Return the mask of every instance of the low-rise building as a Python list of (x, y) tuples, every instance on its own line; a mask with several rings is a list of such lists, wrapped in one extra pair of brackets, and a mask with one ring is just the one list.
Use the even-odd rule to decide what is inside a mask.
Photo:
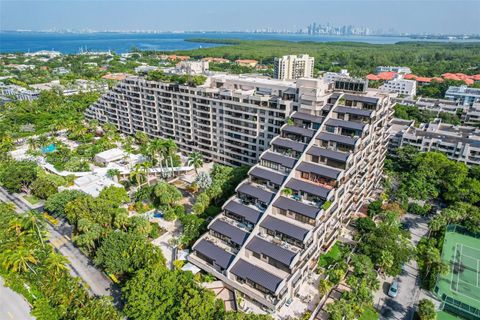
[(0, 97), (4, 97), (3, 98), (2, 100), (6, 101), (12, 98), (16, 100), (24, 100), (31, 101), (38, 98), (41, 91), (37, 90), (30, 90), (26, 88), (16, 85), (6, 85), (2, 83), (0, 83)]
[(75, 94), (87, 92), (98, 92), (102, 93), (108, 91), (108, 85), (104, 82), (95, 81), (82, 79), (77, 79), (72, 83), (63, 84), (58, 80), (54, 80), (50, 82), (46, 83), (36, 84), (31, 85), (31, 87), (39, 91), (45, 91), (56, 90), (65, 96), (73, 95)]
[(400, 77), (395, 78), (395, 79), (387, 81), (381, 86), (380, 85), (379, 90), (394, 93), (398, 93), (399, 95), (408, 96), (412, 97), (416, 95), (416, 81), (412, 80), (407, 80)]
[(235, 60), (235, 62), (237, 65), (249, 67), (255, 67), (258, 63), (258, 61), (257, 60), (247, 59), (237, 59), (239, 60)]
[(445, 153), (449, 159), (465, 163), (468, 165), (480, 165), (480, 129), (476, 127), (462, 126), (456, 126), (442, 123), (439, 121), (432, 123), (422, 123), (417, 129), (413, 120), (409, 120), (393, 119), (390, 131), (390, 136), (389, 149), (393, 151), (397, 148), (408, 145), (414, 147), (420, 151), (426, 152), (429, 151), (436, 151)]
[(314, 57), (310, 57), (307, 53), (302, 55), (287, 55), (280, 58), (275, 58), (274, 65), (274, 78), (284, 80), (293, 80), (301, 78), (309, 78), (313, 77), (314, 67)]
[(445, 94), (445, 98), (455, 101), (463, 105), (468, 105), (472, 106), (475, 102), (476, 103), (480, 102), (480, 88), (470, 88), (466, 86), (450, 86)]
[(350, 78), (350, 75), (347, 69), (343, 69), (339, 72), (325, 72), (322, 74), (322, 78), (323, 78), (325, 82), (333, 82), (338, 79), (345, 78)]
[(52, 69), (52, 73), (60, 75), (64, 75), (70, 73), (70, 70), (65, 68), (66, 67), (57, 67)]
[(178, 63), (177, 64), (175, 68), (175, 72), (179, 74), (186, 74), (190, 75), (205, 74), (209, 69), (209, 61), (205, 61), (201, 60), (203, 61), (182, 61)]
[(213, 63), (230, 63), (230, 60), (224, 58), (214, 57), (206, 57), (201, 59), (203, 60), (201, 61), (205, 61)]
[(151, 71), (155, 71), (159, 69), (159, 68), (155, 66), (146, 65), (142, 65), (134, 68), (135, 73), (140, 74), (146, 74)]
[(383, 72), (393, 72), (401, 74), (407, 74), (411, 73), (411, 69), (409, 67), (399, 66), (380, 66), (376, 67), (375, 71), (377, 74)]

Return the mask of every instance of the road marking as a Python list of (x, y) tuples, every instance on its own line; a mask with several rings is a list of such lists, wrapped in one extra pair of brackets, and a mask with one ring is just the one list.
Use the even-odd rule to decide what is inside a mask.
[(7, 313), (11, 319), (14, 319), (13, 315), (8, 311), (7, 312)]
[(64, 236), (64, 237), (69, 240), (71, 240), (69, 236), (67, 235)]

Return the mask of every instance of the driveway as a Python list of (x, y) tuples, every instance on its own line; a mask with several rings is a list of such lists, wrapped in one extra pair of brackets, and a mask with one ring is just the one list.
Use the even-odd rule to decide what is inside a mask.
[(15, 292), (9, 288), (4, 286), (4, 281), (0, 276), (0, 319), (7, 320), (25, 320), (36, 319), (30, 315), (30, 307), (26, 300), (19, 294)]
[[(375, 306), (380, 312), (380, 319), (397, 319), (412, 320), (414, 313), (416, 304), (421, 291), (419, 285), (418, 269), (416, 260), (414, 259), (405, 264), (402, 273), (395, 278), (399, 283), (399, 288), (397, 297), (393, 298), (388, 297), (387, 293), (390, 285), (394, 279), (391, 276), (381, 283), (381, 288), (376, 293), (374, 298)], [(411, 242), (415, 247), (421, 238), (428, 233), (428, 228), (427, 219), (418, 215), (406, 214), (402, 219), (402, 223), (408, 228), (411, 234)]]

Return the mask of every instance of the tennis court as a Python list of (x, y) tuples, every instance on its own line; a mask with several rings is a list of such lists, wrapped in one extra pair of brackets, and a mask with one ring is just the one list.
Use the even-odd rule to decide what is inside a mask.
[(460, 314), (469, 318), (476, 319), (480, 316), (480, 239), (479, 235), (473, 235), (462, 229), (457, 226), (449, 226), (446, 233), (442, 253), (442, 259), (449, 267), (449, 273), (439, 277), (435, 291), (442, 301), (445, 301), (445, 310), (456, 311)]

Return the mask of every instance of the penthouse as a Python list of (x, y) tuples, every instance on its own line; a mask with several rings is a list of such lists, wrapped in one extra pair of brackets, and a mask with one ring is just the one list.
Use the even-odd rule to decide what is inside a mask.
[(314, 272), (318, 256), (328, 250), (339, 236), (342, 226), (349, 224), (353, 215), (364, 203), (381, 181), (383, 163), (386, 153), (389, 122), (393, 112), (389, 95), (373, 91), (354, 93), (336, 92), (311, 85), (307, 92), (300, 90), (295, 110), (280, 130), (280, 134), (270, 142), (270, 148), (260, 154), (260, 160), (249, 172), (248, 178), (237, 187), (235, 195), (226, 202), (221, 213), (210, 222), (207, 232), (194, 245), (189, 261), (218, 278), (246, 299), (260, 305), (274, 313), (286, 306), (299, 296), (310, 272)]

